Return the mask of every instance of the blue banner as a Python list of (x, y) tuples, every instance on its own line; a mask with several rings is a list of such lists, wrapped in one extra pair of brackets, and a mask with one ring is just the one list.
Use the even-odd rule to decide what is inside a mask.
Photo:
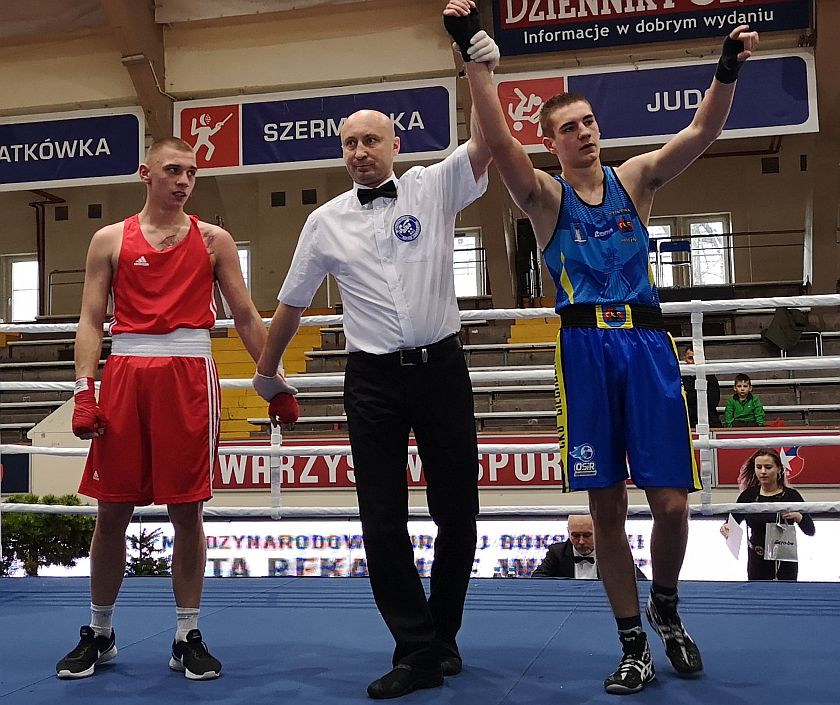
[(0, 460), (0, 486), (3, 495), (16, 494), (24, 494), (30, 492), (30, 456), (26, 454), (3, 454)]
[(391, 117), (401, 144), (398, 159), (432, 159), (444, 156), (456, 147), (457, 141), (454, 104), (454, 79), (443, 79), (435, 81), (419, 81), (295, 93), (183, 102), (175, 105), (175, 133), (195, 146), (201, 174), (241, 173), (339, 165), (343, 164), (340, 137), (341, 125), (350, 114), (363, 109), (377, 110)]
[[(716, 63), (704, 62), (682, 62), (678, 65), (648, 64), (643, 68), (597, 69), (508, 74), (499, 77), (498, 92), (509, 128), (518, 141), (530, 152), (544, 152), (543, 137), (538, 120), (540, 107), (554, 95), (566, 92), (577, 93), (587, 98), (592, 105), (600, 130), (602, 147), (660, 144), (689, 125), (713, 78)], [(814, 57), (809, 51), (798, 51), (783, 55), (757, 55), (747, 61), (740, 72), (732, 108), (722, 134), (721, 139), (818, 132), (819, 128)]]
[(334, 159), (341, 155), (339, 131), (344, 118), (361, 109), (374, 109), (389, 115), (394, 119), (396, 135), (401, 139), (400, 153), (406, 154), (446, 150), (450, 142), (450, 122), (448, 92), (442, 87), (434, 87), (344, 95), (246, 104), (242, 105), (243, 164), (285, 163)]
[[(714, 66), (703, 65), (568, 76), (568, 90), (587, 96), (593, 106), (604, 141), (608, 140), (674, 134), (690, 123), (714, 72)], [(804, 125), (810, 119), (807, 64), (801, 56), (788, 57), (748, 61), (742, 68), (731, 112), (723, 130), (751, 130)]]
[(60, 119), (29, 121), (22, 119), (0, 123), (0, 190), (11, 190), (35, 187), (79, 185), (129, 180), (137, 173), (141, 159), (144, 129), (138, 110), (119, 114), (68, 114)]
[(648, 0), (644, 2), (625, 2), (615, 0), (493, 0), (495, 38), (504, 56), (575, 50), (712, 37), (723, 37), (740, 24), (749, 24), (752, 29), (762, 32), (809, 28), (811, 21), (811, 0), (677, 0)]

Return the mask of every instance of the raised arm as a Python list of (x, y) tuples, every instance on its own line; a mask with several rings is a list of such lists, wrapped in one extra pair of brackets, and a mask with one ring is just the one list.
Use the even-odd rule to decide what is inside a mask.
[[(535, 229), (546, 231), (542, 245), (548, 242), (559, 207), (559, 199), (550, 176), (534, 169), (530, 159), (522, 146), (511, 134), (507, 125), (492, 77), (493, 62), (487, 61), (479, 50), (486, 35), (482, 30), (470, 35), (477, 26), (477, 11), (473, 23), (466, 25), (459, 36), (451, 21), (447, 22), (447, 28), (459, 45), (470, 42), (464, 57), (477, 60), (466, 60), (465, 68), (470, 84), (473, 109), (472, 117), (476, 119), (483, 139), (514, 201), (534, 221)], [(444, 17), (468, 18), (475, 9), (474, 0), (450, 0), (444, 11)], [(542, 229), (537, 225), (543, 221), (551, 223)], [(463, 38), (469, 34), (469, 41)], [(553, 220), (550, 214), (553, 209)]]
[(700, 104), (690, 125), (682, 130), (660, 149), (632, 158), (619, 167), (619, 175), (625, 183), (635, 183), (652, 192), (679, 175), (709, 148), (721, 134), (731, 108), (738, 71), (755, 50), (759, 40), (758, 33), (749, 31), (748, 25), (740, 25), (734, 29), (724, 42), (715, 77)]
[(468, 142), (468, 153), (474, 177), (477, 183), (487, 170), (492, 159), (491, 153), (485, 141), (479, 124), (476, 117), (473, 112), (470, 118), (470, 138)]

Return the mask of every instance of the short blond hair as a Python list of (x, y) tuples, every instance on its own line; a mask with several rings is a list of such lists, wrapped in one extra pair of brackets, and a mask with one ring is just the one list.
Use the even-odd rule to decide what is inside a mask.
[(157, 154), (159, 152), (166, 148), (171, 148), (177, 151), (193, 153), (194, 149), (191, 145), (182, 139), (173, 136), (170, 136), (154, 141), (149, 147), (146, 153), (144, 161), (149, 164)]

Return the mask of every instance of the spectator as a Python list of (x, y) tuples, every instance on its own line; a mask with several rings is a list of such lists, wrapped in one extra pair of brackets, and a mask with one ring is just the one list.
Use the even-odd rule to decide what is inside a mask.
[[(565, 541), (550, 545), (543, 561), (534, 571), (531, 577), (552, 577), (586, 579), (600, 579), (596, 560), (593, 521), (591, 515), (569, 515), (567, 526), (569, 538)], [(636, 566), (636, 578), (647, 579)]]
[[(746, 520), (748, 531), (748, 553), (747, 572), (748, 580), (798, 580), (798, 562), (776, 561), (765, 560), (764, 551), (767, 524), (782, 522), (798, 524), (805, 535), (811, 536), (815, 535), (815, 525), (810, 516), (797, 511), (751, 514), (733, 514), (733, 519), (739, 523)], [(737, 499), (737, 503), (758, 502), (772, 502), (795, 503), (804, 501), (800, 493), (787, 485), (781, 458), (775, 450), (764, 448), (755, 452), (742, 467), (739, 476), (739, 485), (743, 490)], [(720, 530), (724, 537), (729, 537), (729, 527), (725, 522)]]
[[(720, 402), (720, 389), (719, 382), (716, 376), (708, 373), (705, 378), (707, 383), (707, 397), (708, 419), (710, 428), (721, 428), (721, 423), (717, 408)], [(695, 375), (687, 375), (682, 377), (683, 387), (685, 391), (690, 426), (694, 428), (697, 424), (698, 417), (697, 396), (695, 385)], [(693, 347), (689, 346), (685, 349), (683, 356), (683, 362), (691, 365), (695, 364)]]
[(765, 412), (759, 397), (753, 394), (751, 381), (749, 376), (743, 373), (738, 373), (735, 378), (734, 385), (734, 393), (727, 402), (724, 414), (724, 423), (726, 427), (751, 426), (765, 426)]

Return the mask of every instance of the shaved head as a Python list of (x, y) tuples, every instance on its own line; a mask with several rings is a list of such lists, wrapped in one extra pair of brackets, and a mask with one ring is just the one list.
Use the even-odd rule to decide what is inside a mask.
[(399, 151), (400, 139), (396, 135), (393, 121), (389, 116), (379, 111), (365, 109), (351, 114), (344, 122), (341, 129), (341, 138), (343, 157), (347, 170), (354, 182), (367, 187), (374, 187), (379, 185), (393, 173), (393, 161)]
[(395, 133), (393, 122), (390, 117), (379, 111), (364, 109), (351, 114), (345, 121), (341, 129), (341, 136), (342, 140), (349, 131), (358, 129), (360, 125), (367, 128), (376, 127), (387, 138), (394, 139)]
[(588, 555), (594, 550), (595, 546), (593, 523), (591, 515), (569, 515), (567, 524), (569, 535), (569, 539), (577, 551), (582, 555)]

